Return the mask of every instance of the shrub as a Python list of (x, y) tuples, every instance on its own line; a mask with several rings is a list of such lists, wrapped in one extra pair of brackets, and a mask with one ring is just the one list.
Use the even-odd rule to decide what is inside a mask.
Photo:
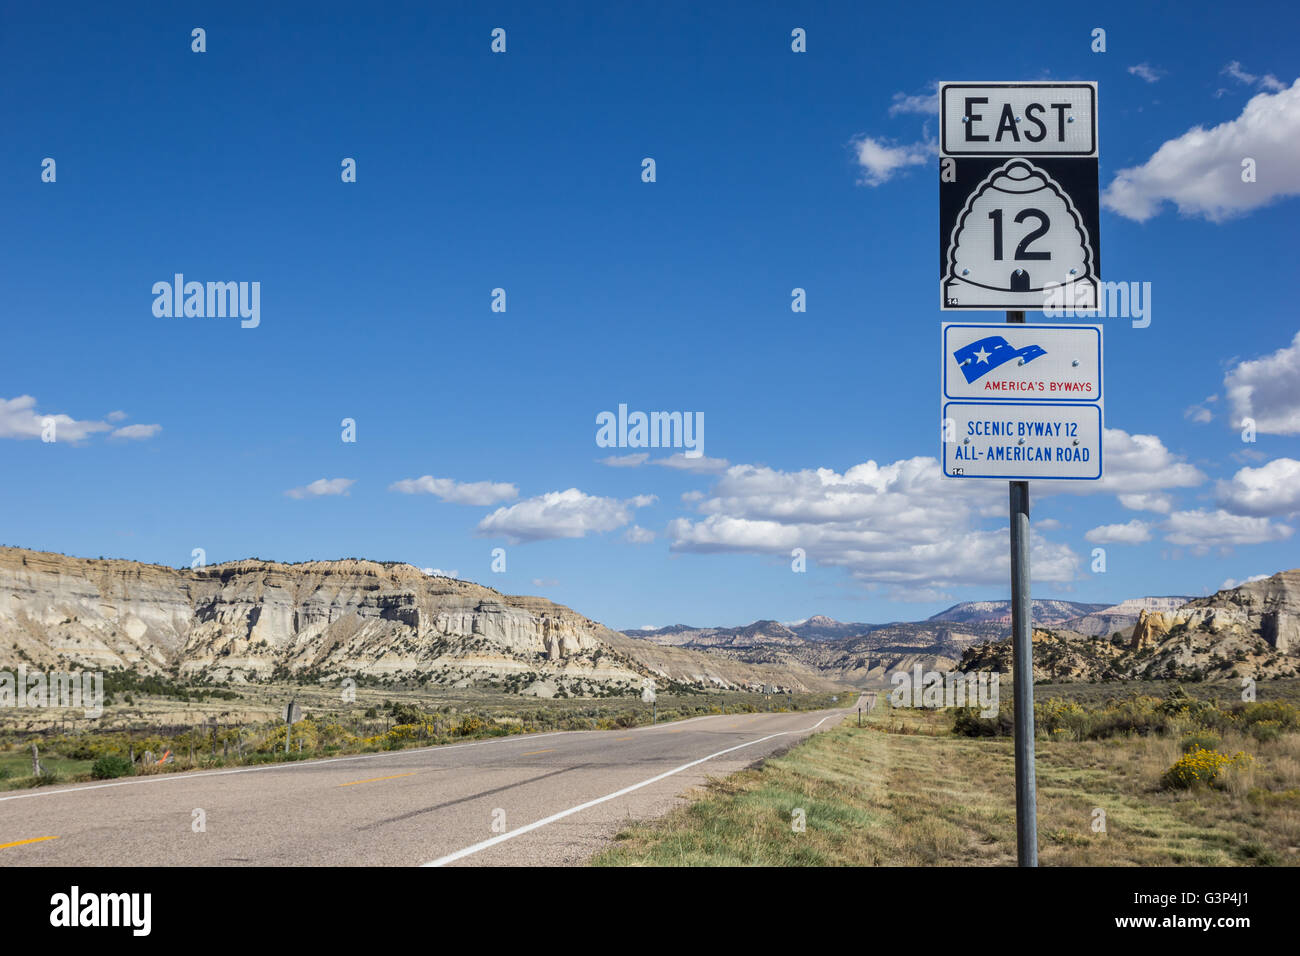
[(996, 716), (983, 717), (977, 708), (972, 707), (954, 708), (953, 732), (958, 735), (972, 737), (997, 736), (1010, 736), (1014, 726), (1013, 712), (1008, 704), (1003, 704)]
[(1182, 752), (1186, 754), (1196, 750), (1206, 750), (1213, 751), (1219, 746), (1220, 740), (1216, 735), (1206, 732), (1194, 732), (1184, 737), (1181, 743)]
[(1233, 767), (1246, 768), (1254, 759), (1240, 750), (1232, 756), (1216, 751), (1198, 748), (1185, 755), (1173, 764), (1162, 776), (1161, 785), (1167, 789), (1187, 789), (1200, 785), (1223, 786), (1225, 771)]
[(133, 774), (134, 768), (132, 762), (127, 758), (115, 755), (104, 755), (95, 760), (91, 769), (91, 776), (95, 779), (110, 779)]
[(1248, 728), (1251, 735), (1260, 742), (1279, 740), (1282, 733), (1282, 723), (1275, 720), (1260, 720), (1249, 724)]

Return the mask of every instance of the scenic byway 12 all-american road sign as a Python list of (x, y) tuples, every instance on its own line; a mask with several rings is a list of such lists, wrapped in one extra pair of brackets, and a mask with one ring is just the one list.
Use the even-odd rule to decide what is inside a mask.
[(948, 310), (1042, 310), (1050, 294), (1079, 309), (1096, 308), (1100, 268), (1096, 83), (940, 83), (940, 202), (941, 308)]
[(943, 475), (954, 478), (1047, 479), (1099, 480), (1102, 476), (1102, 335), (1100, 326), (983, 323), (943, 323), (942, 330), (941, 406)]

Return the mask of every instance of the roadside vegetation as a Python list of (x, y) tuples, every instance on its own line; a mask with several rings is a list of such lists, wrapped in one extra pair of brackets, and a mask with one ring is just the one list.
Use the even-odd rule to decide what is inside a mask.
[[(592, 862), (597, 865), (1013, 865), (1015, 861), (1014, 755), (1008, 713), (985, 719), (967, 710), (892, 709), (885, 694), (859, 730), (855, 716), (755, 768), (709, 784), (692, 802), (655, 821), (628, 827)], [(1054, 687), (1037, 687), (1036, 716), (1040, 859), (1041, 865), (1295, 865), (1300, 862), (1300, 709), (1294, 702), (1295, 682), (1260, 683), (1257, 702), (1241, 702), (1238, 683), (1228, 681), (1197, 696), (1170, 684), (1159, 697), (1146, 693), (1066, 701)]]
[[(0, 790), (83, 782), (128, 776), (241, 766), (448, 744), (478, 739), (562, 730), (617, 730), (714, 714), (821, 709), (833, 706), (830, 694), (767, 695), (748, 693), (696, 693), (661, 695), (656, 705), (626, 698), (544, 699), (465, 689), (455, 694), (431, 693), (421, 688), (357, 689), (353, 700), (341, 707), (338, 690), (305, 691), (299, 686), (240, 687), (245, 707), (235, 710), (220, 702), (229, 699), (209, 687), (121, 682), (116, 687), (118, 702), (99, 720), (90, 720), (76, 712), (11, 711), (12, 718), (0, 725)], [(291, 698), (301, 701), (302, 717), (288, 731), (280, 713)], [(34, 775), (31, 748), (34, 743), (42, 770)], [(38, 719), (45, 725), (35, 730), (25, 726)]]

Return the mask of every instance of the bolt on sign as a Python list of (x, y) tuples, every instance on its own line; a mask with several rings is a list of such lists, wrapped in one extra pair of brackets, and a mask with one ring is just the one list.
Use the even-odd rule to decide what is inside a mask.
[(940, 83), (940, 243), (941, 309), (950, 310), (1042, 311), (1048, 301), (1068, 304), (1077, 311), (1097, 308), (1100, 274), (1097, 112), (1097, 83), (947, 83)]

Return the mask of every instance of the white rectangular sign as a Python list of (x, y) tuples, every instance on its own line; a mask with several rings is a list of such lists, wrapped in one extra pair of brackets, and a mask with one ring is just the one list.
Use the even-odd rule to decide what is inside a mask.
[(1100, 325), (1059, 325), (996, 323), (942, 323), (941, 393), (944, 400), (959, 399), (1074, 402), (1102, 399), (1102, 331)]
[(977, 83), (945, 82), (940, 85), (941, 129), (940, 153), (944, 156), (1051, 156), (1094, 157), (1098, 155), (1096, 111), (1097, 91), (1095, 82), (1061, 83)]
[(1100, 403), (1074, 404), (1057, 403), (948, 401), (942, 405), (943, 431), (943, 476), (961, 478), (1100, 480), (1102, 473), (1102, 409)]

